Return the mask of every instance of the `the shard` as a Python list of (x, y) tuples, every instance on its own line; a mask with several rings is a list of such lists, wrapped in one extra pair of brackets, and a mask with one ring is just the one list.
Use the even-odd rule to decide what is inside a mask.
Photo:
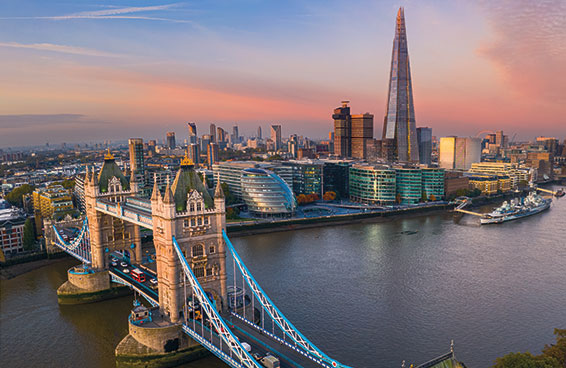
[(387, 113), (384, 120), (383, 135), (383, 156), (387, 159), (393, 161), (404, 161), (419, 162), (419, 156), (413, 100), (412, 87), (406, 32), (403, 7), (398, 10), (395, 35), (393, 46), (387, 106)]

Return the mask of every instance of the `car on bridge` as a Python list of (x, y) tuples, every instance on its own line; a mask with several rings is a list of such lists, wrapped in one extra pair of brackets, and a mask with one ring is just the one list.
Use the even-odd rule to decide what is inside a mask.
[(268, 354), (260, 360), (260, 361), (264, 367), (269, 368), (279, 368), (280, 366), (280, 362), (278, 358), (272, 355)]
[(149, 282), (150, 282), (152, 288), (156, 288), (158, 284), (158, 282), (157, 278), (150, 278)]

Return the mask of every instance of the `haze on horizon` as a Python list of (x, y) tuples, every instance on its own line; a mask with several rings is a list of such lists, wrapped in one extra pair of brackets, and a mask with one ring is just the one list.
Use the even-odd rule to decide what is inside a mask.
[(187, 136), (186, 121), (196, 122), (202, 135), (212, 121), (228, 130), (236, 122), (244, 134), (251, 135), (260, 124), (265, 130), (272, 122), (282, 124), (284, 137), (294, 133), (324, 139), (332, 128), (331, 111), (344, 99), (351, 101), (352, 113), (374, 113), (374, 137), (381, 138), (396, 13), (404, 5), (413, 85), (417, 126), (432, 126), (434, 135), (476, 135), (479, 131), (501, 129), (518, 139), (530, 139), (539, 135), (566, 137), (566, 2), (560, 0), (452, 1), (361, 1), (354, 4), (332, 0), (295, 1), (225, 0), (176, 2), (166, 1), (115, 0), (105, 5), (89, 1), (57, 2), (25, 0), (0, 3), (0, 147), (108, 139), (119, 140), (134, 136), (163, 139), (166, 131), (175, 131), (180, 139)]

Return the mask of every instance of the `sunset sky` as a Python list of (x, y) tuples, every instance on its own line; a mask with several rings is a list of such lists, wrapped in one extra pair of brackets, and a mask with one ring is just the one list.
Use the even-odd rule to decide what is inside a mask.
[(0, 147), (136, 137), (163, 139), (166, 131), (176, 131), (179, 141), (187, 136), (186, 121), (197, 122), (200, 135), (206, 132), (211, 121), (228, 130), (236, 122), (244, 135), (252, 134), (261, 124), (266, 135), (269, 124), (281, 123), (285, 137), (292, 133), (323, 139), (332, 128), (331, 112), (343, 99), (350, 100), (353, 113), (373, 112), (375, 137), (381, 138), (396, 13), (404, 5), (413, 82), (417, 126), (432, 126), (434, 135), (475, 135), (480, 131), (501, 129), (520, 140), (542, 135), (566, 138), (566, 0), (513, 0), (313, 1), (210, 0), (178, 2), (135, 0), (130, 1), (4, 0), (0, 2)]

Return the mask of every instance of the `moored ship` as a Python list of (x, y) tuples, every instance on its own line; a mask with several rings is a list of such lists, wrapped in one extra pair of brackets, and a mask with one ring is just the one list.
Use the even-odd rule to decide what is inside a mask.
[(526, 197), (519, 199), (512, 200), (508, 202), (506, 201), (492, 212), (484, 215), (480, 220), (480, 224), (496, 224), (518, 219), (540, 213), (541, 212), (549, 208), (552, 201), (552, 199), (542, 197), (533, 192)]

